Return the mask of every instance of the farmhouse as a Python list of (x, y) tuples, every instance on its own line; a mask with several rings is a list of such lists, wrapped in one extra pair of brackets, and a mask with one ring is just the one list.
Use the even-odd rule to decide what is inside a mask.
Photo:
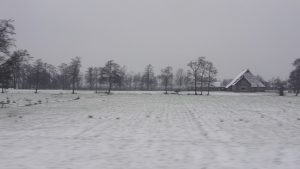
[(225, 88), (227, 91), (242, 92), (264, 92), (266, 87), (258, 78), (251, 73), (249, 69), (245, 69), (247, 70), (242, 71), (239, 75), (228, 84)]

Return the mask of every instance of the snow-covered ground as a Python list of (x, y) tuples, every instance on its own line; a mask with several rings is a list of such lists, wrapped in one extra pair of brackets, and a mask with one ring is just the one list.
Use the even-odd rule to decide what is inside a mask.
[(42, 91), (36, 95), (31, 91), (18, 91), (10, 91), (6, 94), (0, 94), (0, 101), (4, 103), (0, 109), (0, 169), (7, 169), (161, 169), (300, 169), (300, 97), (289, 96), (281, 97), (269, 93), (239, 94), (235, 93), (215, 92), (210, 96), (177, 95), (173, 94), (164, 95), (159, 92), (116, 92), (112, 95), (96, 94), (92, 92), (82, 91), (75, 95), (69, 94), (65, 91)]

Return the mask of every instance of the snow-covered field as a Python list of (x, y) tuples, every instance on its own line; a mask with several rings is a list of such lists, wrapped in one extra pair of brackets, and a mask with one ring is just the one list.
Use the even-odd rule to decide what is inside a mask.
[(95, 94), (91, 92), (81, 91), (76, 95), (69, 94), (65, 91), (42, 91), (36, 95), (31, 91), (20, 91), (10, 91), (6, 94), (0, 94), (0, 102), (9, 103), (1, 105), (0, 112), (0, 169), (7, 169), (300, 169), (300, 97), (289, 96), (281, 97), (267, 93), (242, 94), (238, 93), (212, 93), (212, 96), (174, 95), (164, 95), (159, 92), (116, 92), (112, 95)]

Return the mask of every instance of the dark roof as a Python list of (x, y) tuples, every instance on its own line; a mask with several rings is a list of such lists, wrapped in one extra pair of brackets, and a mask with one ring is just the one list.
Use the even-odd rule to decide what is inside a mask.
[(228, 88), (235, 85), (236, 84), (242, 79), (245, 78), (251, 85), (251, 87), (266, 87), (258, 78), (251, 73), (249, 69), (246, 69), (244, 70), (234, 79), (225, 87)]

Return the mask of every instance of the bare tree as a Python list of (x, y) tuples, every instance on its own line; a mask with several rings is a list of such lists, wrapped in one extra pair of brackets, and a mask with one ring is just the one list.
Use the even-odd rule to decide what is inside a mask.
[(190, 76), (188, 72), (185, 74), (184, 81), (184, 85), (186, 89), (188, 89), (190, 84), (192, 83), (192, 78), (191, 80)]
[(172, 71), (172, 67), (171, 66), (167, 66), (167, 67), (161, 70), (161, 75), (158, 77), (161, 79), (161, 83), (164, 87), (165, 91), (165, 94), (168, 94), (168, 88), (171, 84), (172, 86), (173, 75)]
[(133, 73), (132, 72), (130, 73), (126, 73), (124, 83), (125, 83), (126, 89), (132, 90), (133, 82)]
[(85, 79), (88, 85), (89, 85), (89, 89), (92, 90), (94, 87), (94, 85), (96, 81), (95, 77), (95, 73), (94, 69), (96, 69), (92, 67), (88, 67), (88, 69), (85, 75)]
[(211, 94), (210, 93), (210, 87), (212, 82), (215, 81), (215, 78), (217, 74), (217, 70), (214, 66), (212, 62), (207, 62), (207, 76), (208, 74), (207, 79), (207, 95)]
[(199, 58), (198, 60), (189, 62), (187, 66), (190, 67), (191, 71), (187, 72), (190, 74), (188, 75), (193, 77), (192, 78), (194, 85), (194, 94), (197, 95), (197, 85), (199, 73), (199, 71), (201, 67), (200, 63), (199, 62)]
[(156, 81), (153, 68), (154, 67), (150, 64), (146, 66), (143, 76), (143, 82), (146, 86), (146, 89), (149, 90), (150, 90), (150, 88), (154, 86), (156, 82), (155, 83), (155, 79)]
[(70, 83), (68, 82), (70, 82), (68, 76), (69, 78), (69, 66), (65, 63), (63, 63), (58, 66), (59, 72), (59, 79), (61, 84), (62, 90), (63, 90), (70, 87)]
[(200, 71), (199, 69), (200, 77), (200, 93), (201, 91), (200, 95), (204, 94), (203, 93), (203, 86), (205, 77), (207, 74), (207, 66), (208, 62), (206, 61), (205, 57), (199, 57), (198, 59), (198, 63), (200, 66)]
[[(15, 29), (13, 23), (12, 25), (13, 20), (0, 20), (0, 57), (0, 64), (2, 64), (4, 60), (4, 56), (9, 54), (9, 48), (14, 45), (14, 38), (11, 36), (15, 34)], [(3, 55), (1, 55), (1, 54), (5, 54)]]
[(71, 79), (72, 89), (72, 94), (76, 94), (75, 93), (76, 84), (78, 86), (80, 79), (80, 73), (81, 61), (80, 57), (76, 57), (72, 59), (68, 69), (69, 71), (69, 78)]
[(8, 88), (9, 84), (9, 80), (10, 81), (12, 77), (11, 75), (12, 73), (10, 68), (11, 64), (11, 62), (8, 62), (6, 58), (9, 54), (9, 48), (14, 45), (14, 38), (11, 37), (15, 34), (15, 29), (13, 24), (11, 23), (14, 21), (10, 20), (0, 20), (0, 82), (2, 90), (2, 92), (4, 92), (4, 88)]
[(42, 68), (40, 83), (40, 88), (48, 89), (52, 89), (55, 88), (57, 81), (56, 83), (56, 78), (57, 74), (56, 67), (50, 64), (44, 62)]
[(273, 78), (271, 82), (272, 86), (276, 88), (274, 89), (277, 89), (278, 90), (279, 96), (284, 96), (284, 91), (286, 83), (287, 82), (283, 81), (278, 77), (277, 78)]
[(110, 94), (112, 87), (113, 84), (119, 81), (120, 75), (120, 65), (116, 63), (112, 60), (109, 60), (105, 65), (105, 67), (103, 69), (103, 73), (104, 77), (106, 80), (108, 85), (107, 94)]
[(10, 67), (11, 67), (10, 62), (6, 62), (2, 64), (0, 64), (0, 81), (2, 92), (3, 93), (4, 93), (4, 89), (7, 89), (9, 87), (9, 83), (12, 78), (11, 74), (12, 74)]
[(35, 93), (39, 92), (38, 91), (41, 80), (41, 76), (43, 69), (43, 63), (41, 59), (37, 59), (34, 64), (33, 67), (33, 73), (32, 71), (33, 76), (33, 80), (35, 84)]
[(296, 68), (290, 73), (289, 82), (291, 84), (292, 88), (295, 93), (295, 94), (297, 97), (300, 91), (300, 58), (298, 59), (296, 59), (293, 64), (293, 66)]
[(31, 89), (33, 85), (34, 86), (32, 74), (33, 70), (33, 65), (29, 63), (24, 63), (26, 64), (22, 64), (22, 66), (21, 70), (20, 77), (19, 81), (21, 85), (20, 88), (25, 89)]
[(122, 89), (124, 87), (126, 78), (126, 67), (124, 66), (123, 65), (120, 69), (118, 81), (118, 85), (119, 89)]
[(93, 70), (94, 77), (95, 79), (95, 93), (98, 93), (98, 90), (100, 86), (103, 79), (103, 72), (104, 74), (103, 69), (102, 67), (95, 67)]
[(140, 89), (141, 89), (143, 84), (142, 83), (142, 77), (140, 73), (136, 74), (133, 76), (133, 87), (135, 90), (139, 88)]
[(177, 70), (175, 77), (175, 83), (181, 92), (183, 86), (185, 85), (185, 79), (186, 81), (185, 77), (186, 79), (186, 74), (183, 69), (181, 69), (181, 68)]
[(13, 87), (16, 89), (19, 82), (21, 71), (22, 65), (28, 62), (30, 58), (30, 56), (27, 50), (16, 50), (18, 51), (14, 51), (8, 60), (11, 62), (11, 69), (12, 73)]

